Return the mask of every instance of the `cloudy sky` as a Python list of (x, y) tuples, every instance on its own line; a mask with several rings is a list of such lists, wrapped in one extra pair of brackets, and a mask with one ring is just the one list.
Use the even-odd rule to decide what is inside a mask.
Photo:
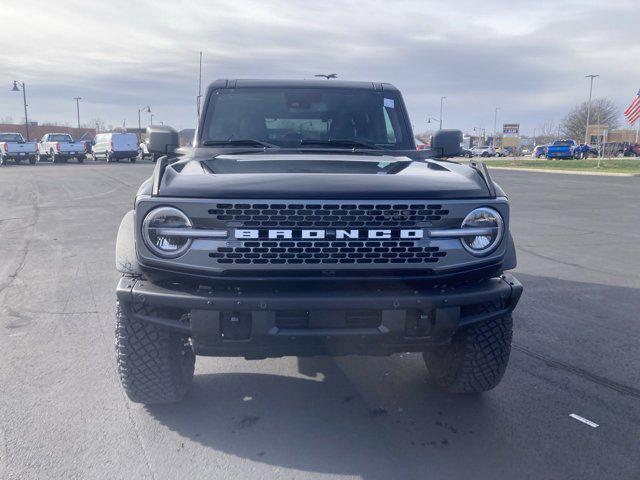
[(494, 107), (500, 107), (498, 122), (521, 122), (523, 133), (530, 133), (544, 121), (558, 121), (570, 107), (586, 99), (589, 90), (584, 74), (601, 74), (594, 86), (594, 97), (610, 97), (623, 111), (640, 87), (640, 29), (638, 25), (638, 0), (576, 1), (539, 0), (535, 2), (516, 1), (384, 1), (306, 0), (216, 1), (114, 0), (95, 2), (83, 0), (5, 1), (1, 9), (0, 46), (0, 119), (10, 116), (18, 122), (23, 116), (21, 95), (10, 91), (12, 79), (26, 81), (30, 119), (75, 124), (75, 96), (81, 96), (81, 121), (100, 117), (109, 124), (136, 126), (138, 108), (150, 104), (155, 118), (180, 129), (194, 126), (199, 51), (204, 51), (203, 84), (218, 78), (310, 78), (316, 73), (337, 72), (342, 79), (387, 81), (402, 89), (416, 131), (425, 131), (427, 116), (438, 116), (440, 97), (445, 95), (444, 126), (469, 131), (476, 127), (493, 130)]

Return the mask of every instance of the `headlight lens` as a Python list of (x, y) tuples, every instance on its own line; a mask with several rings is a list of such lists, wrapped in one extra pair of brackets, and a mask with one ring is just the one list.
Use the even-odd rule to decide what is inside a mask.
[(143, 221), (142, 230), (144, 240), (148, 248), (155, 254), (163, 258), (175, 258), (181, 256), (191, 246), (192, 239), (178, 236), (170, 236), (161, 233), (161, 229), (172, 229), (191, 228), (192, 224), (188, 217), (181, 211), (172, 207), (160, 207), (154, 209), (147, 214)]
[(466, 216), (461, 225), (462, 228), (479, 229), (486, 230), (479, 234), (467, 236), (461, 238), (462, 245), (471, 254), (479, 256), (486, 255), (493, 251), (500, 242), (502, 238), (504, 229), (504, 222), (499, 212), (491, 208), (483, 207), (474, 210)]

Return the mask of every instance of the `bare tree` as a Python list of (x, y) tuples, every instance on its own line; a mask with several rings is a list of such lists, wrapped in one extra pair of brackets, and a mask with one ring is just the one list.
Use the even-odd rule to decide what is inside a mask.
[(98, 117), (91, 119), (90, 123), (90, 127), (92, 128), (96, 128), (97, 130), (101, 132), (106, 131), (106, 127), (105, 122), (102, 118)]
[(557, 137), (557, 127), (553, 121), (547, 120), (541, 124), (536, 128), (536, 132), (535, 141), (537, 145), (542, 145), (550, 143)]
[(0, 123), (5, 124), (13, 124), (13, 117), (9, 116), (5, 116), (5, 117), (0, 118)]
[[(562, 120), (560, 124), (560, 130), (562, 135), (580, 142), (584, 139), (586, 131), (588, 103), (584, 102), (573, 108)], [(613, 129), (619, 126), (620, 111), (614, 102), (607, 98), (599, 98), (592, 101), (589, 124), (592, 125), (597, 124), (602, 125), (606, 125), (608, 129)]]

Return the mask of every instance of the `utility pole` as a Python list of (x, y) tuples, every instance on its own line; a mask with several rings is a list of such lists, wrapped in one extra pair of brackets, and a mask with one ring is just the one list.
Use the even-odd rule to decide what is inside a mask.
[(496, 107), (495, 110), (494, 115), (494, 119), (493, 138), (493, 145), (495, 149), (495, 143), (497, 135), (497, 118), (499, 107)]
[(201, 95), (202, 73), (202, 51), (200, 51), (199, 54), (199, 77), (198, 86), (197, 107), (197, 115), (198, 119), (200, 117), (201, 101), (202, 93)]
[(440, 112), (439, 125), (439, 129), (442, 130), (443, 118), (443, 102), (445, 98), (446, 100), (446, 96), (441, 96), (440, 101)]
[(594, 78), (600, 77), (597, 75), (589, 74), (591, 75), (586, 75), (585, 78), (590, 78), (590, 85), (588, 105), (587, 112), (587, 117), (585, 133), (585, 139), (583, 143), (588, 144), (588, 131), (590, 119), (590, 115), (592, 95), (593, 85)]
[(77, 115), (78, 133), (79, 135), (80, 133), (80, 127), (81, 129), (80, 122), (79, 103), (79, 101), (83, 98), (81, 97), (74, 97), (75, 101), (76, 99)]

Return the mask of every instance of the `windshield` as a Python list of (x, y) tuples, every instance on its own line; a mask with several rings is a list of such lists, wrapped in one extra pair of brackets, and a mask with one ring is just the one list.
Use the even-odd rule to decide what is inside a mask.
[(24, 142), (24, 139), (21, 134), (17, 133), (6, 133), (4, 134), (0, 134), (0, 142), (20, 142), (20, 143)]
[(574, 143), (571, 141), (555, 141), (553, 144), (553, 146), (572, 146)]
[(412, 149), (410, 137), (405, 125), (401, 101), (397, 93), (368, 90), (313, 88), (309, 89), (265, 88), (253, 89), (219, 90), (211, 98), (211, 104), (207, 111), (202, 134), (202, 144), (246, 140), (255, 140), (279, 147), (298, 147), (305, 144), (316, 146), (331, 142), (342, 148), (350, 146), (339, 141), (351, 140), (357, 148)]
[(73, 138), (70, 135), (66, 134), (52, 134), (54, 135), (49, 135), (48, 140), (54, 142), (73, 142)]

